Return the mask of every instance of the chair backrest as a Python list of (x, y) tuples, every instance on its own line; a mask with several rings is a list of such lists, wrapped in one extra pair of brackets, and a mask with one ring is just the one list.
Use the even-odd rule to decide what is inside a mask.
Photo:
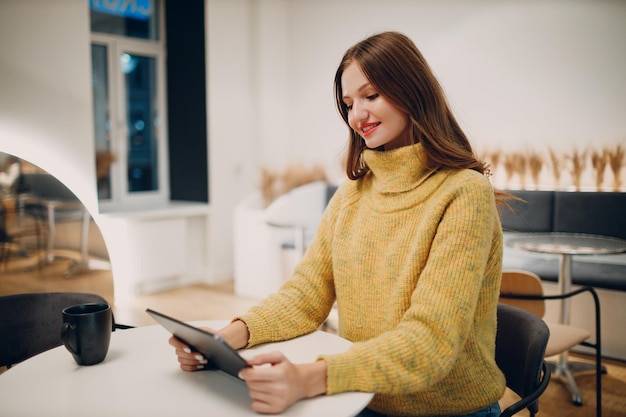
[(549, 329), (543, 320), (535, 315), (520, 308), (503, 304), (498, 304), (497, 315), (496, 361), (506, 378), (507, 387), (519, 395), (522, 399), (504, 411), (512, 413), (527, 407), (533, 416), (537, 411), (537, 399), (545, 389), (550, 378), (550, 372), (544, 361), (544, 356), (549, 336)]
[(22, 175), (23, 187), (22, 192), (32, 193), (42, 198), (53, 200), (70, 201), (79, 201), (75, 194), (71, 191), (61, 182), (55, 177), (46, 173), (24, 173)]
[(295, 188), (277, 198), (265, 210), (265, 219), (267, 223), (282, 224), (289, 224), (316, 228), (322, 216), (329, 198), (328, 182), (320, 181), (305, 184)]
[(62, 310), (67, 307), (78, 304), (87, 303), (108, 303), (105, 299), (97, 294), (68, 292), (54, 292), (50, 293), (28, 293), (0, 296), (0, 366), (9, 366), (20, 362), (47, 350), (62, 345), (61, 330), (63, 321)]
[(543, 318), (545, 311), (545, 301), (542, 299), (525, 299), (507, 298), (506, 294), (515, 295), (534, 295), (539, 296), (543, 295), (543, 289), (540, 277), (533, 272), (521, 270), (503, 270), (502, 275), (500, 291), (501, 295), (499, 301), (501, 303), (518, 307), (531, 312), (539, 317)]

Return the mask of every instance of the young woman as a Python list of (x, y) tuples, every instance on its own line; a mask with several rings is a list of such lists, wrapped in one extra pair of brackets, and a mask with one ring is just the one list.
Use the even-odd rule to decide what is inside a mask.
[[(342, 184), (330, 202), (313, 241), (293, 275), (278, 291), (219, 332), (232, 347), (241, 348), (294, 337), (314, 331), (322, 324), (336, 300), (338, 308), (340, 335), (354, 343), (346, 353), (323, 356), (313, 363), (292, 365), (281, 353), (262, 354), (249, 361), (251, 365), (271, 364), (272, 366), (246, 368), (241, 375), (249, 387), (253, 409), (262, 413), (279, 413), (300, 399), (349, 391), (375, 392), (374, 398), (362, 415), (419, 416), (497, 416), (501, 412), (497, 404), (505, 389), (505, 379), (495, 362), (496, 308), (498, 300), (502, 257), (502, 238), (495, 193), (488, 180), (486, 165), (475, 158), (469, 142), (450, 111), (442, 90), (418, 49), (406, 36), (396, 32), (384, 32), (361, 41), (346, 52), (335, 75), (336, 105), (350, 132), (345, 173), (351, 179)], [(175, 338), (171, 339), (182, 369), (189, 371), (201, 369), (206, 361)]]

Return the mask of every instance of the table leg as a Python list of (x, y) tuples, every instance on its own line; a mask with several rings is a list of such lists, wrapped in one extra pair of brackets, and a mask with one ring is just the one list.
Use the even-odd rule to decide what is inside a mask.
[(552, 374), (556, 377), (560, 377), (564, 378), (564, 383), (571, 396), (572, 403), (578, 406), (582, 406), (582, 399), (581, 395), (569, 366), (568, 362), (563, 362), (561, 359), (557, 362), (550, 362)]
[[(558, 288), (561, 295), (570, 291), (571, 291), (571, 284), (572, 278), (571, 274), (572, 262), (572, 257), (568, 254), (562, 254), (560, 259), (558, 279)], [(570, 306), (570, 302), (569, 298), (561, 300), (560, 324), (570, 325), (570, 314), (569, 310)]]
[(47, 204), (47, 208), (48, 222), (49, 232), (47, 244), (46, 262), (51, 263), (54, 261), (54, 252), (53, 254), (54, 243), (56, 236), (55, 212), (55, 208), (53, 204)]
[[(573, 375), (573, 373), (590, 370), (595, 370), (595, 365), (586, 363), (568, 361), (568, 352), (564, 351), (560, 356), (558, 363), (553, 363), (554, 368), (553, 371), (555, 376), (564, 377), (566, 386), (571, 395), (573, 404), (580, 406), (582, 405), (582, 399)], [(571, 291), (572, 277), (572, 256), (568, 254), (562, 254), (559, 267), (558, 286), (559, 292), (563, 294)], [(561, 299), (560, 324), (570, 325), (570, 298)], [(603, 368), (603, 373), (606, 373), (606, 368)]]
[(80, 260), (72, 263), (64, 273), (64, 277), (66, 278), (86, 272), (90, 271), (89, 262), (88, 246), (89, 240), (89, 229), (91, 220), (91, 216), (87, 209), (83, 208), (83, 213), (81, 229), (81, 236), (80, 243), (81, 251)]
[[(561, 353), (558, 363), (554, 364), (555, 367), (554, 372), (555, 376), (560, 376), (565, 377), (567, 388), (572, 397), (572, 402), (577, 405), (582, 405), (582, 399), (578, 388), (568, 366), (568, 352), (566, 351)], [(558, 281), (558, 288), (560, 295), (570, 291), (571, 285), (571, 256), (567, 254), (562, 254), (560, 259)], [(561, 324), (568, 325), (570, 320), (570, 300), (566, 298), (561, 300), (561, 307), (559, 320)]]
[[(26, 227), (26, 220), (25, 203), (24, 199), (18, 196), (17, 201), (18, 225), (21, 230), (24, 230)], [(19, 246), (19, 252), (20, 256), (27, 257), (28, 255), (28, 251), (26, 248), (25, 239), (20, 239)], [(38, 236), (37, 239), (37, 250), (39, 250), (39, 231), (37, 231)]]

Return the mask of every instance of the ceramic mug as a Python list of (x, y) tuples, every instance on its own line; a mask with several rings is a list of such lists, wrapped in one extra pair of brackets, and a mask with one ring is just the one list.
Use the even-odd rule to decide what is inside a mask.
[(102, 362), (105, 358), (108, 352), (112, 330), (112, 324), (113, 318), (110, 305), (103, 303), (90, 303), (86, 304), (80, 304), (65, 308), (62, 313), (63, 315), (63, 323), (61, 331), (61, 338), (66, 348), (72, 355), (78, 365), (93, 365)]

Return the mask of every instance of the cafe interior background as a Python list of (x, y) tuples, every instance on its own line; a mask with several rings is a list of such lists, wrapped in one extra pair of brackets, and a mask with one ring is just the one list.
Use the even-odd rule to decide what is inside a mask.
[[(578, 154), (622, 149), (626, 143), (626, 25), (626, 1), (420, 0), (326, 0), (304, 1), (274, 0), (199, 0), (167, 3), (144, 0), (125, 2), (91, 1), (92, 6), (134, 7), (132, 13), (153, 13), (161, 37), (155, 43), (91, 33), (90, 1), (84, 0), (0, 0), (0, 150), (52, 175), (73, 191), (91, 214), (96, 229), (94, 251), (109, 258), (113, 276), (116, 306), (132, 301), (133, 295), (196, 283), (219, 284), (232, 282), (237, 262), (252, 262), (235, 255), (234, 214), (240, 203), (259, 191), (264, 171), (289, 172), (294, 167), (321, 167), (332, 182), (343, 181), (341, 161), (348, 134), (334, 107), (332, 91), (333, 74), (345, 49), (370, 34), (389, 29), (404, 32), (416, 42), (444, 87), (451, 104), (478, 153), (486, 157), (522, 154), (558, 155), (564, 160)], [(124, 164), (128, 165), (128, 131), (115, 128), (127, 122), (123, 116), (110, 115), (110, 163), (107, 184), (118, 189), (103, 199), (96, 163), (102, 124), (93, 106), (98, 100), (94, 58), (97, 45), (126, 57), (153, 56), (159, 126), (154, 129), (156, 186), (148, 192), (130, 192)], [(492, 161), (494, 186), (596, 191), (599, 187), (590, 163), (576, 175), (564, 168), (558, 182), (546, 164), (535, 182), (507, 172), (504, 163)], [(111, 109), (119, 111), (125, 79), (110, 71)], [(624, 179), (624, 169), (614, 180), (608, 167), (603, 186), (607, 191)], [(130, 11), (108, 10), (119, 17)]]

